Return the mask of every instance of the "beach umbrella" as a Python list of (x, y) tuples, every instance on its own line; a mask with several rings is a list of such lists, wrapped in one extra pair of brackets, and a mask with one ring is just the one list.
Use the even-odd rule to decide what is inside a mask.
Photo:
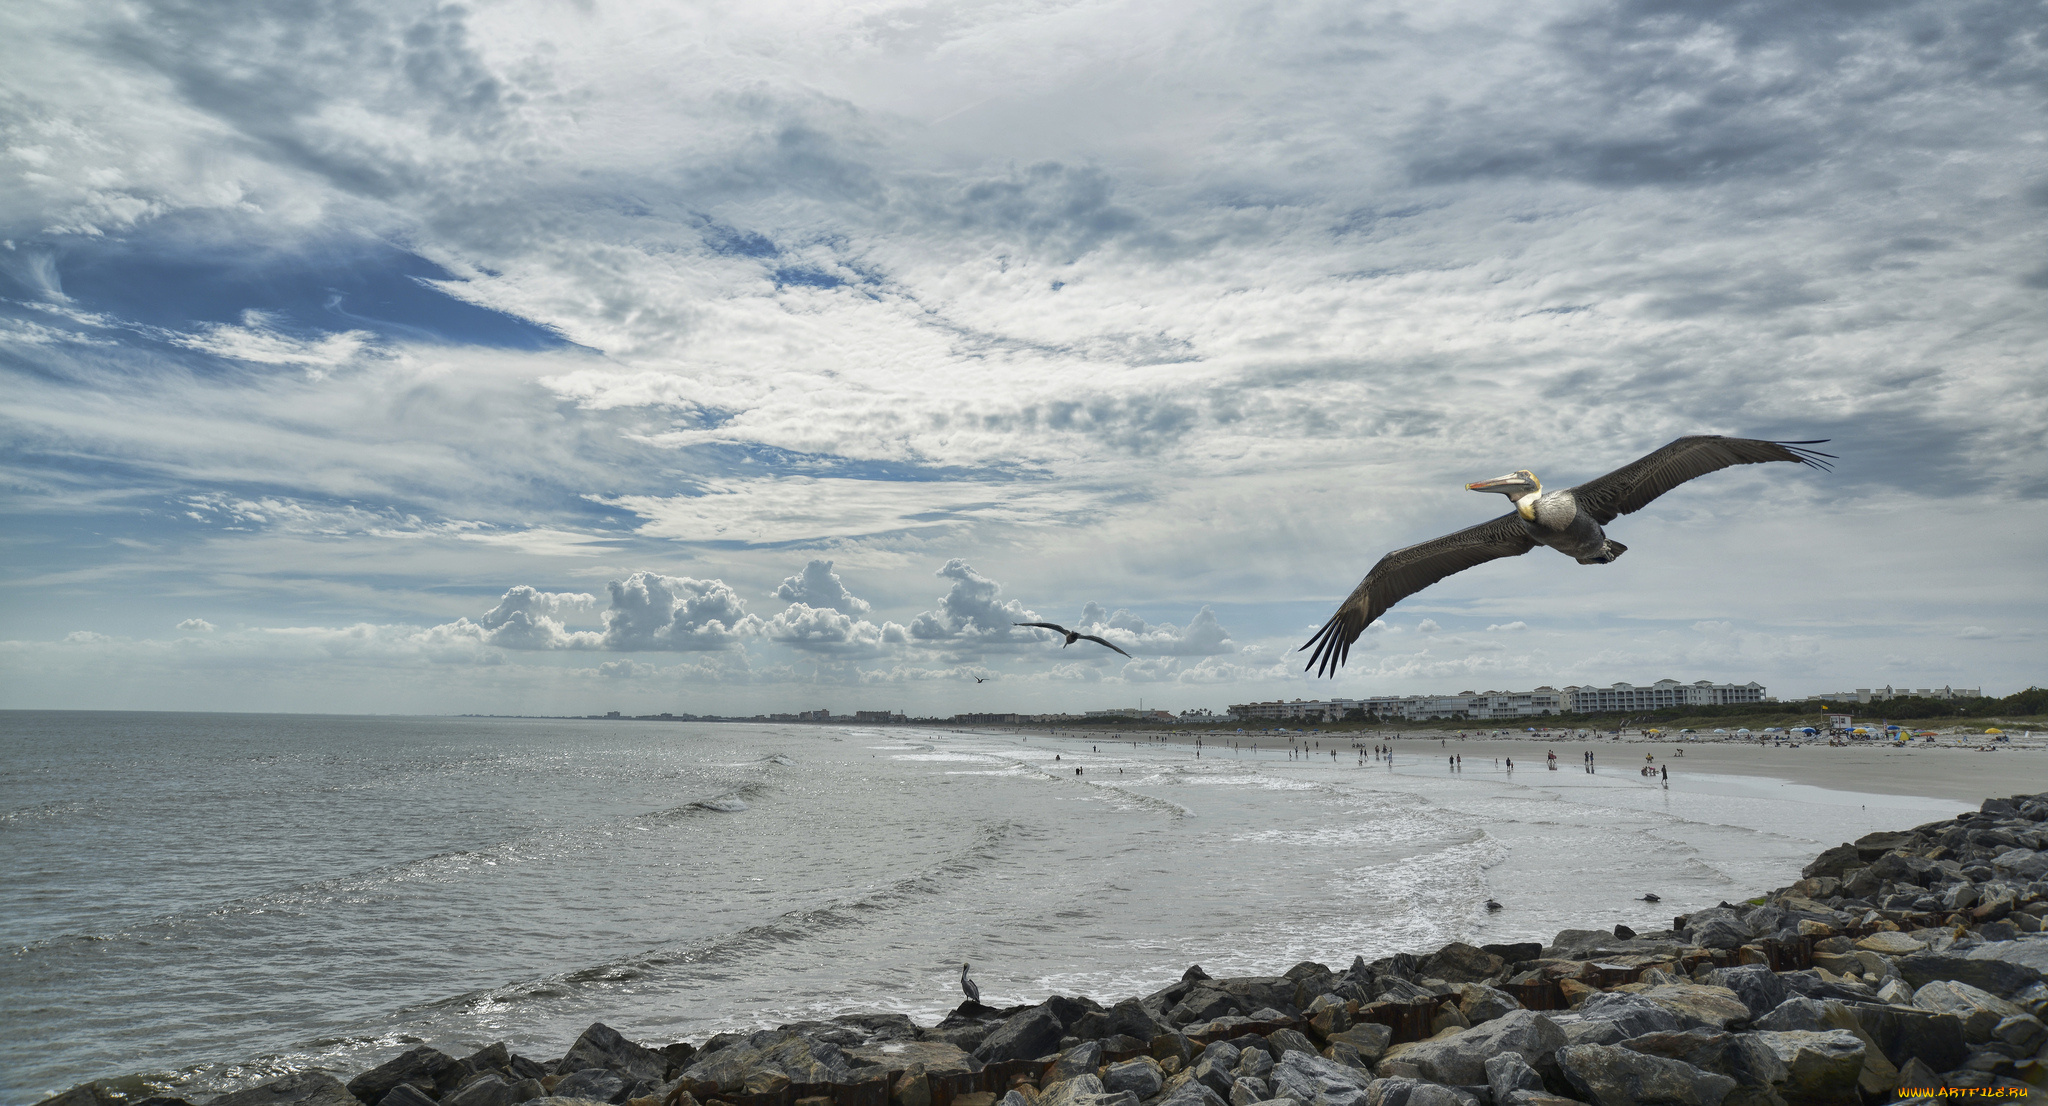
[(1752, 731), (1746, 728), (1738, 728), (1735, 732), (1739, 734), (1748, 734)]
[(1987, 730), (1983, 731), (1987, 734), (2002, 734), (2004, 730), (1994, 727), (1985, 729)]

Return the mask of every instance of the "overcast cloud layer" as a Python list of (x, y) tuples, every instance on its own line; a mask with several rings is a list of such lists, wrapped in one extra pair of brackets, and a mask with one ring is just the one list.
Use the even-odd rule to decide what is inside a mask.
[[(1758, 680), (1780, 695), (1888, 684), (2013, 690), (2041, 680), (2048, 595), (2048, 8), (2038, 2), (1040, 3), (656, 5), (88, 2), (0, 6), (0, 462), (6, 466), (0, 706), (403, 711), (1051, 710), (1674, 679)], [(1833, 475), (1773, 464), (1713, 474), (1615, 526), (1628, 558), (1584, 568), (1545, 551), (1467, 572), (1394, 608), (1333, 682), (1306, 680), (1292, 651), (1382, 553), (1499, 513), (1461, 485), (1522, 466), (1567, 485), (1691, 432), (1833, 440)], [(1040, 618), (1104, 634), (1126, 657), (1008, 624)]]

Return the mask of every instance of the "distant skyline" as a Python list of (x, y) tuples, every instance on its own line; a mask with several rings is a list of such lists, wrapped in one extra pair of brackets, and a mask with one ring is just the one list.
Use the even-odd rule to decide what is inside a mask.
[[(0, 707), (569, 714), (844, 709), (1069, 711), (1591, 683), (1755, 679), (1782, 697), (1890, 684), (2019, 691), (2048, 671), (2048, 167), (2048, 44), (2038, 3), (1921, 0), (1860, 7), (1596, 0), (1546, 3), (881, 3), (862, 5), (417, 4), (332, 0), (269, 7), (51, 2), (0, 10), (0, 551)], [(1586, 568), (1544, 551), (1464, 572), (1392, 608), (1333, 681), (1305, 678), (1300, 646), (1382, 553), (1494, 516), (1502, 504), (1462, 485), (1519, 468), (1568, 486), (1688, 433), (1831, 440), (1835, 473), (1756, 465), (1706, 476), (1609, 528), (1628, 556)], [(1039, 618), (1104, 635), (1134, 657), (1013, 627)]]

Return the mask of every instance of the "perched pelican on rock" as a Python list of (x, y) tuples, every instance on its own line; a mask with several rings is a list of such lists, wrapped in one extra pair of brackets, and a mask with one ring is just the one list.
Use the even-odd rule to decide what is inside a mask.
[(1607, 537), (1602, 527), (1620, 516), (1638, 511), (1663, 494), (1691, 479), (1734, 465), (1780, 461), (1794, 462), (1826, 470), (1833, 456), (1804, 448), (1826, 440), (1781, 442), (1702, 435), (1681, 438), (1613, 472), (1568, 490), (1545, 491), (1537, 477), (1527, 469), (1465, 485), (1469, 490), (1504, 494), (1516, 509), (1494, 520), (1387, 554), (1371, 570), (1329, 620), (1301, 649), (1314, 649), (1306, 668), (1333, 677), (1361, 632), (1395, 603), (1453, 574), (1498, 558), (1524, 554), (1544, 544), (1584, 564), (1609, 564), (1628, 549)]
[(969, 977), (970, 963), (963, 962), (960, 978), (960, 985), (968, 1000), (978, 1004), (980, 1000), (979, 988)]

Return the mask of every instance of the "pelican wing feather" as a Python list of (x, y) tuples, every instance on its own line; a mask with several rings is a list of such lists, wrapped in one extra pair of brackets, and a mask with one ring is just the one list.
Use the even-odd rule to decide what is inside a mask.
[(1316, 669), (1319, 675), (1332, 675), (1347, 661), (1349, 649), (1365, 628), (1397, 602), (1456, 573), (1499, 558), (1525, 554), (1537, 544), (1518, 514), (1511, 512), (1493, 520), (1386, 554), (1369, 572), (1331, 618), (1301, 649), (1315, 648), (1306, 669)]
[(1684, 436), (1621, 468), (1570, 490), (1580, 509), (1605, 526), (1621, 515), (1637, 512), (1663, 494), (1692, 479), (1735, 465), (1780, 461), (1795, 462), (1826, 470), (1834, 456), (1804, 448), (1824, 441), (1777, 442), (1708, 435)]
[(1066, 628), (1057, 624), (1046, 622), (1016, 622), (1012, 625), (1030, 627), (1045, 628), (1063, 634), (1067, 632)]
[(1132, 656), (1113, 643), (1099, 636), (1082, 634), (1077, 636), (1077, 640), (1091, 641), (1105, 646), (1127, 657)]

